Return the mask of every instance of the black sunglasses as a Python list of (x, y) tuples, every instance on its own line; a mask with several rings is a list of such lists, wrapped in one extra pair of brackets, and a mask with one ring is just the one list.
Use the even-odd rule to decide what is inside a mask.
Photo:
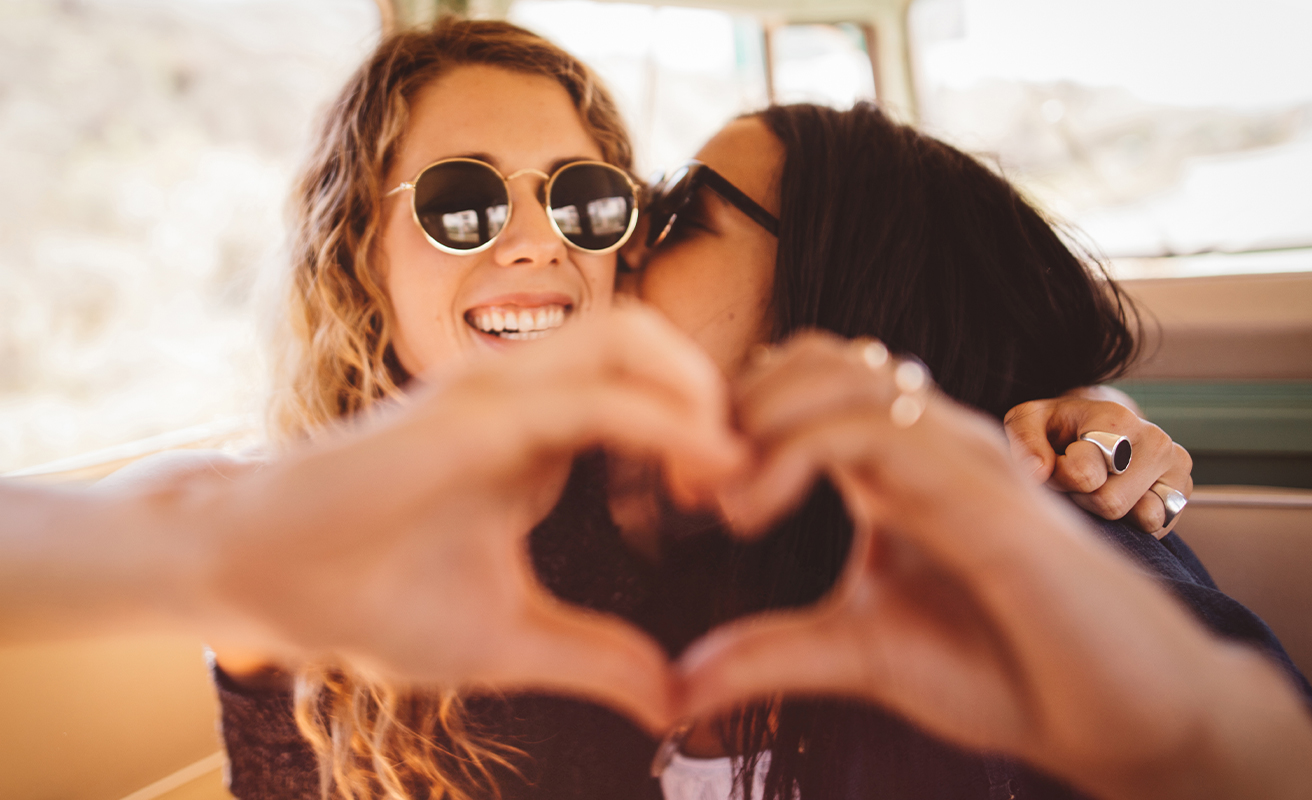
[(695, 196), (698, 189), (704, 185), (745, 214), (773, 235), (778, 236), (779, 221), (776, 217), (707, 165), (696, 160), (690, 161), (654, 182), (649, 190), (647, 247), (655, 247), (662, 243), (670, 233), (680, 213)]

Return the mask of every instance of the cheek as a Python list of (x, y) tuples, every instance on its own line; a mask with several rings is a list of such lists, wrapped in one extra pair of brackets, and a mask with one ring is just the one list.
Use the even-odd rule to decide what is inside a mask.
[(662, 313), (684, 332), (696, 337), (706, 321), (715, 318), (714, 299), (718, 292), (716, 281), (709, 271), (697, 269), (696, 253), (687, 247), (676, 247), (653, 258), (635, 280), (635, 293), (644, 301)]
[[(444, 254), (429, 245), (421, 234), (415, 235), (394, 225), (384, 233), (381, 265), (384, 277), (383, 284), (392, 308), (395, 323), (393, 346), (402, 365), (412, 374), (417, 374), (455, 355), (459, 349), (455, 336), (454, 299), (463, 265), (454, 262), (460, 257)], [(403, 222), (413, 225), (407, 216)]]
[(639, 295), (667, 316), (675, 325), (693, 338), (727, 374), (732, 374), (753, 345), (765, 340), (769, 333), (768, 315), (772, 274), (761, 269), (760, 253), (712, 247), (694, 247), (691, 243), (653, 259), (639, 280)]
[(612, 304), (617, 285), (616, 263), (617, 259), (616, 254), (598, 255), (589, 255), (574, 251), (570, 254), (583, 281), (584, 290), (580, 307), (575, 311), (584, 311), (609, 308)]

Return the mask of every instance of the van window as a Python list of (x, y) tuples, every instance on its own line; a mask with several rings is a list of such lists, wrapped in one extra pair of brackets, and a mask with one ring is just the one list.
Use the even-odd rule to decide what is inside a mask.
[(768, 102), (761, 26), (754, 16), (707, 9), (650, 6), (581, 0), (519, 0), (510, 7), (508, 19), (550, 39), (591, 66), (612, 91), (634, 138), (639, 172), (645, 176), (656, 170), (673, 167), (692, 156), (700, 145), (737, 114), (763, 107)]
[(0, 473), (178, 429), (228, 419), (259, 407), (256, 350), (250, 322), (252, 288), (259, 266), (277, 257), (282, 237), (282, 210), (292, 173), (306, 145), (313, 116), (378, 39), (378, 10), (373, 0), (28, 0), (0, 3), (0, 347)]
[(850, 22), (791, 24), (766, 20), (745, 8), (743, 14), (707, 9), (570, 0), (519, 0), (510, 7), (508, 19), (550, 39), (592, 66), (614, 94), (634, 137), (639, 170), (644, 176), (658, 169), (672, 168), (690, 157), (712, 135), (735, 116), (764, 108), (772, 99), (780, 103), (810, 102), (848, 108), (857, 100), (877, 98), (870, 52), (873, 27)]
[(1082, 230), (1103, 253), (1117, 258), (1116, 269), (1121, 278), (1248, 272), (1312, 270), (1312, 51), (1306, 37), (1312, 26), (1312, 5), (1282, 0), (1168, 2), (1156, 0), (916, 0), (908, 23), (914, 52), (922, 123), (932, 132), (972, 152), (988, 154), (1045, 207)]

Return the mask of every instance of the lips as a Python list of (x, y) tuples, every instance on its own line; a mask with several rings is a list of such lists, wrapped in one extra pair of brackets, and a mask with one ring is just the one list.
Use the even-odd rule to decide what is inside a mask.
[(482, 333), (510, 340), (526, 340), (542, 338), (562, 325), (572, 310), (570, 306), (554, 303), (533, 306), (526, 306), (511, 304), (481, 306), (470, 309), (465, 314), (466, 322)]

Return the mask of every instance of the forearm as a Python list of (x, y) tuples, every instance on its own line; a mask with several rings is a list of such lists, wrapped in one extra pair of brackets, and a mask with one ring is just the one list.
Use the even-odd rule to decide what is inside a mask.
[(170, 529), (168, 503), (152, 496), (30, 486), (7, 482), (0, 485), (0, 633), (0, 641), (31, 641), (114, 631), (175, 629), (176, 592), (182, 581), (180, 551), (175, 545), (177, 531)]
[(1099, 796), (1121, 800), (1226, 800), (1243, 797), (1259, 797), (1269, 800), (1306, 798), (1312, 781), (1312, 716), (1281, 670), (1258, 653), (1242, 646), (1218, 642), (1211, 659), (1196, 666), (1196, 675), (1178, 675), (1179, 680), (1206, 680), (1211, 687), (1196, 728), (1196, 735), (1169, 757), (1132, 765), (1123, 770), (1105, 769), (1086, 775), (1080, 782)]
[(1286, 798), (1306, 798), (1312, 785), (1312, 715), (1284, 672), (1259, 653), (1237, 645), (1227, 645), (1223, 659), (1228, 663), (1218, 682), (1227, 690), (1216, 718), (1218, 743), (1212, 763), (1223, 765), (1215, 781), (1221, 788), (1213, 793), (1214, 797), (1260, 796), (1274, 800)]
[[(1257, 797), (1303, 798), (1312, 782), (1312, 716), (1283, 671), (1256, 650), (1211, 635), (1155, 584), (1096, 541), (1082, 537), (1062, 541), (1052, 534), (1013, 554), (1016, 564), (1047, 550), (1051, 557), (1024, 579), (1013, 575), (1003, 581), (1009, 594), (1019, 585), (1047, 588), (1036, 595), (1011, 600), (1030, 610), (1012, 632), (1021, 648), (1037, 655), (1028, 661), (1032, 674), (1048, 673), (1053, 715), (1075, 708), (1074, 717), (1109, 726), (1084, 744), (1060, 749), (1042, 760), (1055, 773), (1074, 765), (1068, 777), (1095, 796), (1125, 800)], [(1115, 739), (1128, 744), (1112, 758), (1084, 760)], [(1099, 690), (1108, 692), (1102, 704), (1090, 700)], [(1080, 635), (1061, 635), (1075, 621)], [(1090, 697), (1061, 696), (1070, 689)]]

